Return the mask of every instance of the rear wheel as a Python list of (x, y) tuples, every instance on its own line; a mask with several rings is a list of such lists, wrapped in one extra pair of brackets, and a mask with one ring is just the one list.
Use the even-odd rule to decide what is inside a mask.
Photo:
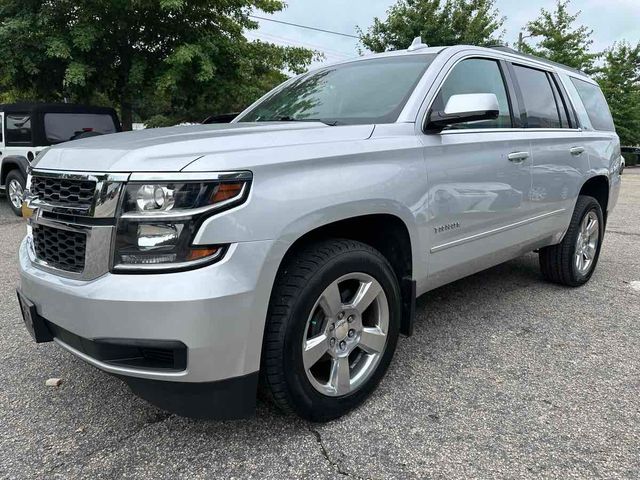
[(19, 170), (11, 170), (6, 177), (6, 196), (10, 206), (15, 215), (22, 216), (22, 198), (26, 183), (25, 178)]
[(400, 319), (400, 294), (397, 280), (389, 263), (380, 253), (367, 245), (349, 240), (328, 240), (310, 246), (294, 254), (287, 260), (274, 288), (268, 314), (263, 348), (262, 385), (279, 408), (287, 412), (294, 412), (304, 418), (316, 421), (327, 421), (342, 415), (363, 402), (374, 389), (388, 368), (397, 342)]
[(571, 222), (563, 241), (559, 244), (543, 248), (539, 253), (539, 260), (542, 273), (546, 280), (569, 286), (579, 286), (587, 282), (594, 272), (599, 256), (601, 244), (604, 233), (604, 225), (602, 209), (595, 198), (588, 196), (579, 196)]

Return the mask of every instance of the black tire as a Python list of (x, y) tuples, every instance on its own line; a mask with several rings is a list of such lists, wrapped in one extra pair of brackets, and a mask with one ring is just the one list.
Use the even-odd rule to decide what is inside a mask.
[[(289, 255), (279, 273), (272, 294), (268, 311), (263, 344), (261, 374), (261, 389), (284, 413), (295, 413), (305, 419), (320, 422), (331, 420), (343, 415), (363, 402), (376, 387), (386, 372), (395, 350), (399, 332), (401, 309), (401, 297), (397, 279), (389, 262), (376, 250), (365, 244), (350, 240), (333, 239), (311, 244)], [(384, 291), (389, 309), (389, 320), (386, 343), (377, 364), (372, 370), (367, 380), (356, 390), (343, 396), (327, 396), (315, 389), (306, 374), (302, 359), (303, 342), (307, 334), (307, 321), (316, 302), (327, 287), (341, 277), (357, 272), (374, 277)]]
[(21, 205), (18, 207), (14, 205), (10, 197), (10, 185), (12, 181), (20, 184), (22, 191), (24, 191), (26, 185), (26, 181), (24, 176), (20, 170), (14, 169), (9, 172), (6, 178), (5, 185), (5, 191), (7, 200), (11, 209), (15, 215), (21, 217), (22, 215), (22, 210)]
[[(604, 235), (604, 225), (603, 214), (600, 204), (595, 198), (588, 196), (579, 196), (574, 211), (569, 227), (562, 242), (558, 244), (540, 249), (539, 254), (539, 263), (543, 277), (550, 282), (573, 287), (581, 286), (591, 278), (597, 264)], [(598, 220), (599, 234), (594, 258), (587, 272), (580, 273), (575, 263), (576, 246), (582, 222), (590, 212), (594, 212)]]

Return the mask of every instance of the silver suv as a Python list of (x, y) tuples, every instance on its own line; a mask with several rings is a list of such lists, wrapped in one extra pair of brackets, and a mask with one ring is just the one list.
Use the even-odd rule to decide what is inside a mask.
[(80, 140), (51, 148), (36, 159), (29, 176), (24, 210), (30, 215), (27, 235), (20, 248), (20, 302), (26, 325), (38, 342), (52, 341), (91, 364), (124, 379), (136, 393), (163, 408), (192, 417), (234, 418), (251, 413), (259, 386), (283, 410), (318, 422), (336, 418), (363, 402), (381, 380), (392, 359), (399, 334), (411, 335), (416, 295), (535, 250), (545, 279), (574, 288), (586, 283), (595, 270), (608, 216), (617, 201), (620, 182), (621, 153), (608, 106), (596, 83), (581, 72), (506, 50), (463, 46), (430, 48), (418, 43), (408, 50), (364, 57), (322, 68), (292, 79), (267, 94), (228, 124), (148, 130)]

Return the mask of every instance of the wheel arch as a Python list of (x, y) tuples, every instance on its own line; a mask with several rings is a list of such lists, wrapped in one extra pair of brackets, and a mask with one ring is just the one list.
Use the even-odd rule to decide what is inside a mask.
[(27, 158), (20, 156), (15, 155), (11, 156), (4, 157), (0, 171), (0, 185), (6, 185), (6, 178), (10, 171), (17, 169), (23, 174), (26, 178), (29, 165)]
[(411, 231), (406, 221), (397, 214), (387, 212), (383, 213), (370, 213), (334, 220), (308, 229), (291, 240), (280, 260), (276, 275), (279, 275), (288, 256), (308, 243), (328, 238), (345, 238), (362, 242), (376, 249), (389, 261), (399, 282), (402, 298), (402, 310), (401, 333), (405, 335), (411, 335), (415, 313), (415, 307), (416, 289), (414, 265), (415, 261), (415, 249)]
[(585, 195), (590, 196), (596, 199), (600, 205), (603, 213), (605, 224), (607, 220), (607, 211), (608, 207), (610, 186), (608, 177), (604, 175), (597, 175), (589, 178), (583, 185), (580, 190), (579, 195)]

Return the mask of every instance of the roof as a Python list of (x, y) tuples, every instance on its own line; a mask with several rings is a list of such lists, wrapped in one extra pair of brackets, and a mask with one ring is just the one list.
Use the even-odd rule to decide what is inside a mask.
[(50, 103), (28, 102), (22, 102), (11, 104), (0, 104), (0, 112), (13, 113), (23, 113), (27, 112), (32, 113), (82, 113), (105, 114), (115, 114), (114, 108), (62, 103)]
[(321, 66), (312, 70), (320, 70), (329, 66), (342, 64), (362, 60), (375, 58), (399, 56), (410, 55), (438, 54), (446, 50), (453, 49), (469, 49), (489, 51), (497, 51), (505, 54), (512, 58), (515, 57), (560, 69), (572, 75), (577, 75), (586, 79), (591, 78), (584, 72), (574, 68), (540, 57), (519, 52), (509, 47), (500, 45), (485, 47), (470, 45), (436, 46), (427, 46), (423, 44), (419, 44), (410, 49), (389, 51), (378, 53), (373, 53), (362, 56), (344, 60)]
[(537, 61), (557, 68), (561, 68), (570, 72), (583, 76), (588, 77), (588, 75), (584, 72), (575, 68), (553, 61), (537, 56), (523, 53), (509, 47), (501, 45), (487, 47), (489, 48), (497, 50), (527, 59)]

